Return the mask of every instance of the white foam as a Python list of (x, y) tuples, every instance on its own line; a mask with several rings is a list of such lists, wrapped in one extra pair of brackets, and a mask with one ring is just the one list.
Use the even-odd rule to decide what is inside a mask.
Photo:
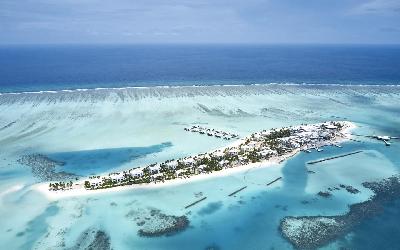
[(167, 85), (145, 86), (135, 86), (113, 87), (107, 87), (85, 88), (72, 89), (54, 90), (25, 91), (17, 92), (0, 92), (0, 95), (8, 95), (31, 94), (56, 93), (65, 92), (84, 92), (92, 90), (98, 90), (102, 91), (113, 90), (138, 89), (163, 89), (192, 88), (196, 88), (219, 87), (235, 87), (258, 86), (278, 85), (287, 86), (313, 86), (350, 87), (348, 88), (355, 87), (400, 87), (400, 84), (386, 84), (382, 85), (378, 84), (347, 84), (325, 83), (304, 83), (283, 82), (279, 83), (275, 82), (269, 83), (263, 83), (241, 84), (220, 84), (198, 85)]

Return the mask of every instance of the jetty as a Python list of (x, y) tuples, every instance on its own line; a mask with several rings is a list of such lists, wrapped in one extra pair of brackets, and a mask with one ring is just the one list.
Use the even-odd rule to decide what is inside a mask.
[(361, 143), (362, 141), (350, 138), (348, 139), (351, 141), (357, 142)]
[(383, 140), (386, 146), (390, 146), (390, 143), (388, 141), (384, 140)]
[(283, 178), (281, 177), (279, 177), (270, 182), (266, 184), (268, 186), (272, 184), (281, 179)]
[(364, 151), (361, 150), (357, 151), (345, 154), (335, 156), (322, 159), (314, 161), (308, 162), (306, 163), (309, 164), (314, 164), (326, 161), (335, 159), (344, 157), (356, 154), (363, 152)]
[(236, 134), (227, 132), (219, 130), (202, 127), (197, 125), (198, 126), (195, 126), (184, 128), (185, 131), (197, 133), (204, 135), (206, 135), (212, 137), (221, 138), (227, 140), (229, 140), (234, 139), (240, 137)]
[(186, 206), (185, 205), (185, 209), (187, 209), (201, 202), (202, 201), (203, 201), (208, 197), (204, 197), (200, 199)]
[(393, 139), (397, 139), (397, 137), (385, 136), (377, 136), (375, 135), (370, 138), (373, 138), (384, 142), (386, 146), (390, 146), (391, 145), (389, 141), (389, 140)]
[(238, 193), (248, 187), (246, 186), (243, 187), (235, 191), (228, 195), (228, 196), (232, 196)]
[[(351, 134), (353, 135), (363, 137), (370, 138), (382, 141), (384, 142), (386, 146), (390, 146), (392, 144), (389, 141), (392, 139), (398, 139), (400, 138), (396, 136), (380, 135), (365, 135), (355, 134)], [(352, 139), (355, 141), (357, 140)]]

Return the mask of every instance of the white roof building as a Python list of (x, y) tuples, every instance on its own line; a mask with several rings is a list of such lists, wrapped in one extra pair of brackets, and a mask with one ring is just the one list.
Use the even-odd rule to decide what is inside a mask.
[(91, 186), (97, 186), (102, 183), (102, 179), (96, 179), (98, 178), (94, 179), (90, 179), (89, 181)]
[(265, 156), (272, 155), (276, 152), (274, 151), (269, 149), (265, 149), (261, 151), (258, 153), (262, 156)]
[(229, 163), (229, 161), (227, 160), (222, 160), (218, 163), (221, 165), (223, 165)]
[(175, 159), (174, 161), (171, 161), (165, 164), (169, 167), (175, 167), (179, 164), (178, 163)]
[(201, 165), (199, 165), (198, 168), (199, 169), (201, 170), (207, 167), (207, 165), (203, 164)]
[(239, 150), (237, 148), (233, 148), (229, 150), (229, 153), (234, 154), (239, 153)]
[(324, 123), (323, 126), (328, 129), (337, 129), (337, 126), (334, 125), (329, 123)]
[(187, 158), (182, 161), (186, 164), (191, 164), (195, 162), (196, 161), (192, 158)]
[(218, 157), (220, 157), (224, 156), (224, 152), (220, 151), (217, 151), (212, 154)]

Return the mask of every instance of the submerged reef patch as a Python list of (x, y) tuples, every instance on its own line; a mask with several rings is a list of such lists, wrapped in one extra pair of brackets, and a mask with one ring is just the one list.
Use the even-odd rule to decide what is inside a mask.
[(110, 244), (110, 238), (104, 231), (98, 230), (95, 235), (94, 239), (90, 244), (87, 249), (88, 250), (104, 250), (102, 249), (106, 250), (111, 249)]
[(340, 187), (346, 189), (347, 192), (354, 194), (356, 194), (360, 192), (359, 190), (349, 185), (346, 186), (346, 185), (341, 184)]
[(293, 217), (291, 216), (285, 217), (281, 220), (279, 229), (283, 237), (289, 241), (295, 248), (302, 249), (314, 249), (325, 245), (349, 232), (355, 226), (361, 223), (361, 221), (382, 211), (384, 203), (400, 197), (400, 174), (389, 178), (374, 182), (366, 182), (361, 185), (372, 190), (374, 194), (370, 199), (364, 202), (354, 204), (349, 206), (349, 212), (343, 215), (331, 216), (307, 216)]
[(221, 248), (216, 244), (214, 243), (210, 245), (205, 248), (205, 250), (220, 250)]
[(160, 210), (151, 208), (147, 210), (142, 209), (138, 210), (131, 210), (126, 216), (126, 217), (134, 220), (136, 223), (136, 225), (141, 228), (138, 230), (138, 235), (142, 237), (152, 237), (171, 236), (187, 229), (190, 223), (187, 216), (182, 216), (168, 215), (161, 212)]
[(25, 155), (16, 161), (21, 165), (25, 165), (31, 167), (32, 175), (42, 181), (54, 181), (67, 180), (72, 179), (78, 176), (70, 173), (62, 172), (55, 172), (57, 166), (62, 166), (66, 163), (58, 161), (51, 159), (45, 155), (41, 154), (31, 154), (29, 155)]
[(324, 198), (328, 198), (332, 196), (333, 195), (329, 192), (328, 192), (321, 191), (317, 193), (317, 195), (323, 197)]
[(170, 236), (182, 231), (186, 229), (189, 225), (189, 219), (185, 216), (179, 216), (167, 215), (162, 213), (158, 210), (151, 210), (151, 218), (142, 227), (138, 232), (139, 236), (145, 237), (149, 237)]
[(255, 115), (244, 111), (241, 109), (236, 109), (227, 111), (229, 112), (224, 112), (223, 110), (215, 108), (208, 108), (206, 105), (198, 103), (197, 105), (199, 110), (202, 112), (212, 116), (229, 117), (248, 117), (255, 116)]
[(284, 109), (273, 107), (265, 107), (260, 109), (260, 115), (264, 117), (278, 119), (282, 120), (295, 119), (309, 119), (310, 116), (311, 118), (312, 113), (311, 111), (301, 110), (296, 110), (293, 112)]
[(110, 250), (111, 248), (110, 238), (109, 236), (105, 231), (92, 228), (89, 228), (82, 232), (74, 246), (70, 248), (67, 249), (72, 250), (84, 250)]

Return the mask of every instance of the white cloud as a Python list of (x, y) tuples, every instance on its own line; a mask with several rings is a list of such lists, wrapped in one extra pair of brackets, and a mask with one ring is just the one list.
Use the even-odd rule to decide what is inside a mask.
[(388, 13), (396, 14), (400, 14), (400, 0), (375, 0), (362, 4), (355, 8), (353, 13), (358, 14), (390, 14)]

